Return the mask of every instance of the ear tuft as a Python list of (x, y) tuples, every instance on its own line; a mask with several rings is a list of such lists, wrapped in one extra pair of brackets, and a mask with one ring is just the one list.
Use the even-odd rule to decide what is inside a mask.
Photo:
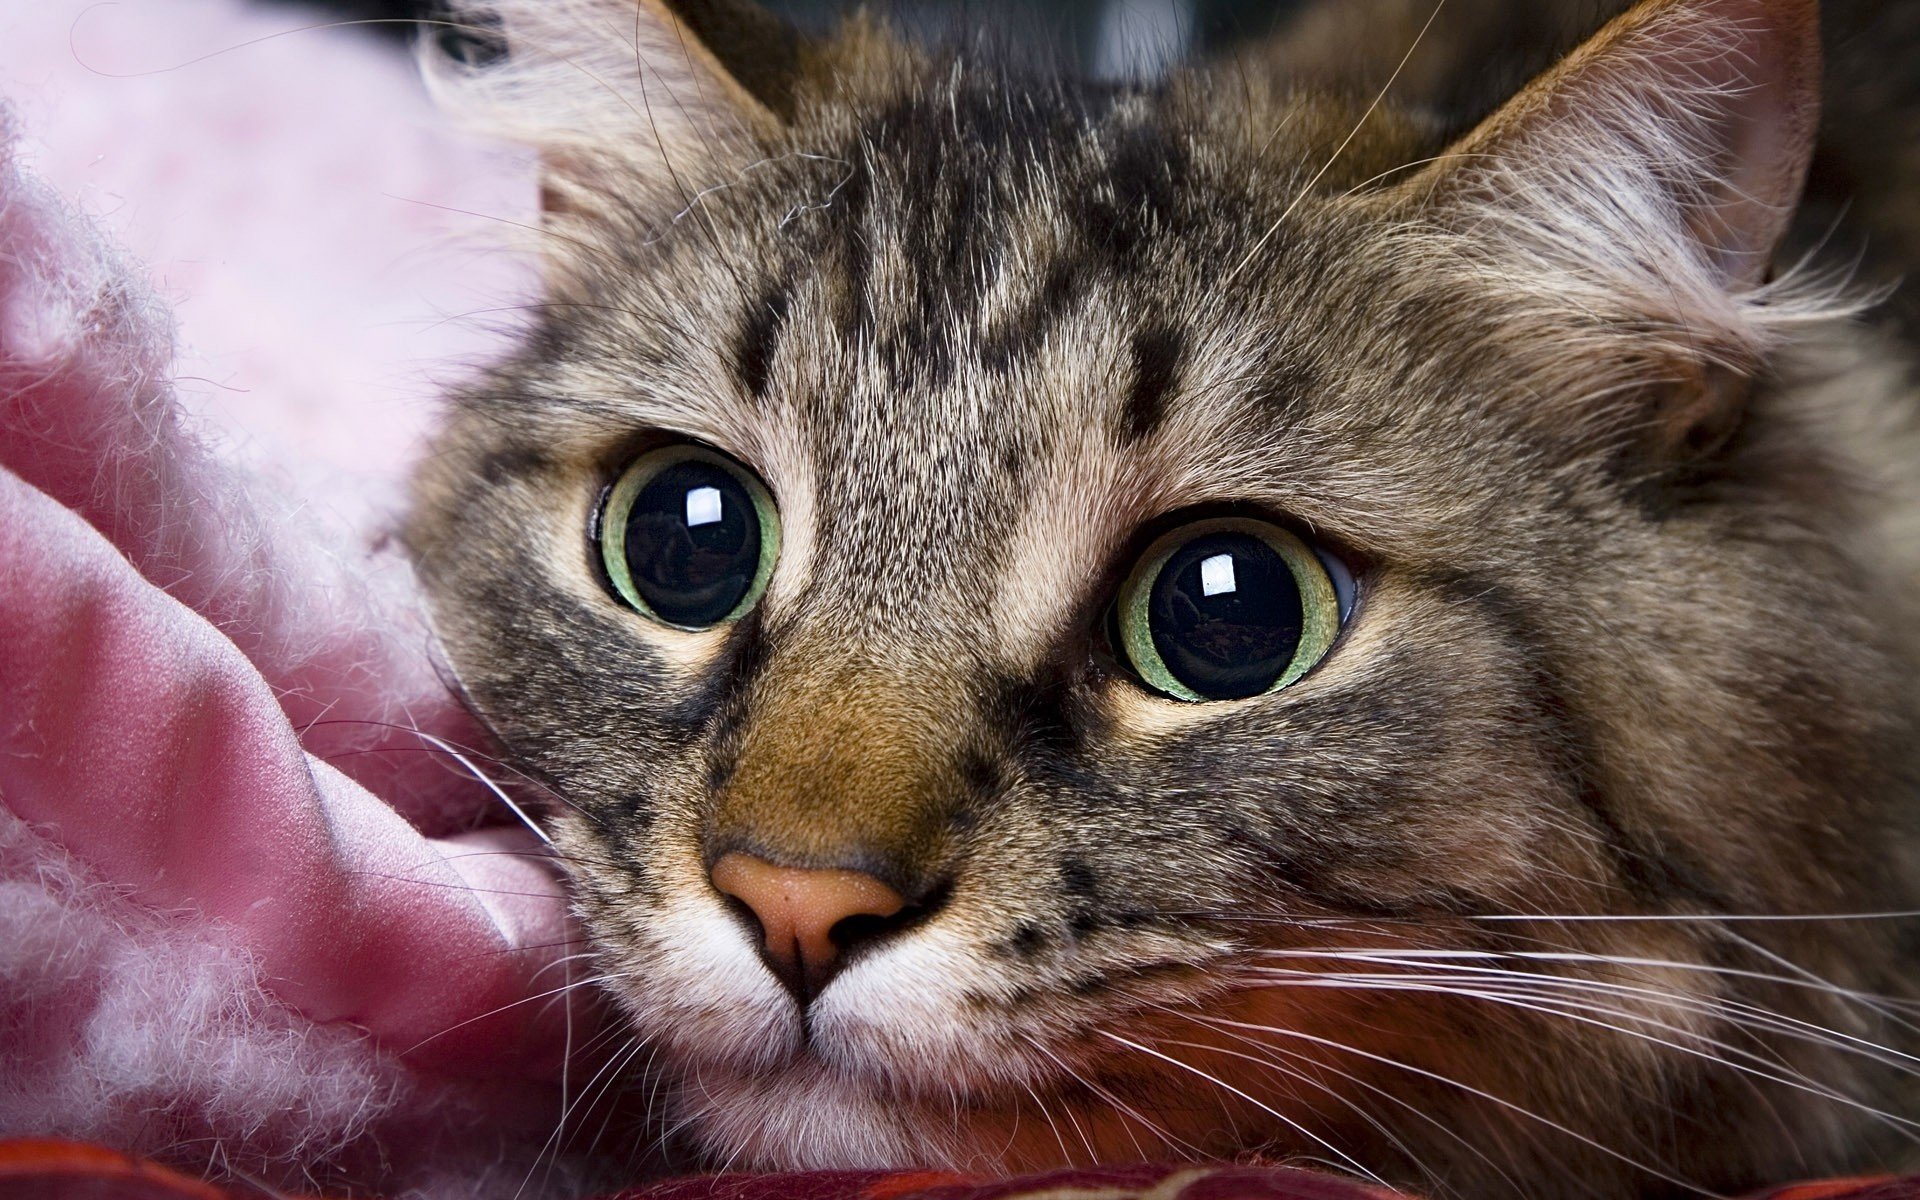
[[(670, 7), (665, 0), (451, 0), (448, 21), (455, 36), (423, 37), (418, 54), (428, 86), (443, 106), (489, 134), (538, 149), (545, 169), (543, 196), (551, 211), (584, 203), (609, 171), (655, 175), (696, 167), (730, 143), (775, 128), (790, 104), (797, 40), (783, 24), (744, 0), (685, 0)], [(741, 65), (734, 70), (701, 35), (705, 34)], [(479, 44), (481, 53), (460, 52)]]

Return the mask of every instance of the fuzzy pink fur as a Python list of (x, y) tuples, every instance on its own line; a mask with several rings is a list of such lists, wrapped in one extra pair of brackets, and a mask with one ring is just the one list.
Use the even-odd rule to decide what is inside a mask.
[[(170, 311), (86, 221), (20, 167), (11, 121), (0, 117), (0, 1133), (85, 1137), (202, 1169), (232, 1167), (284, 1187), (318, 1183), (392, 1195), (511, 1196), (531, 1175), (533, 1195), (576, 1190), (580, 1167), (553, 1155), (566, 1055), (597, 1026), (583, 988), (547, 995), (584, 974), (555, 875), (497, 798), (438, 748), (485, 743), (439, 677), (405, 564), (342, 522), (311, 511), (312, 463), (244, 470), (205, 439), (206, 421), (181, 407)], [(367, 450), (393, 473), (417, 424), (398, 420), (381, 430), (403, 444)]]

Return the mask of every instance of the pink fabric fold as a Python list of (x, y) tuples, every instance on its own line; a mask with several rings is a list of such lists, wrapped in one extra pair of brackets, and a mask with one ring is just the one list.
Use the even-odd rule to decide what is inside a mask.
[(316, 539), (319, 516), (298, 519), (290, 499), (233, 473), (188, 433), (168, 378), (172, 340), (165, 311), (53, 197), (17, 171), (0, 147), (0, 321), (0, 463), (88, 520), (156, 585), (209, 619), (265, 676), (306, 745), (437, 833), (472, 825), (488, 803), (485, 790), (431, 753), (411, 729), (470, 746), (484, 739), (475, 725), (450, 699), (429, 655), (430, 635), (407, 593), (411, 581), (397, 557)]
[[(0, 157), (0, 463), (11, 472), (0, 484), (0, 796), (17, 815), (47, 826), (80, 859), (153, 906), (199, 911), (238, 929), (280, 995), (316, 1021), (349, 1020), (442, 1070), (556, 1071), (566, 1006), (526, 1004), (489, 1018), (479, 1015), (534, 993), (566, 941), (563, 900), (531, 837), (503, 830), (444, 844), (428, 840), (401, 813), (443, 833), (509, 815), (414, 730), (469, 747), (485, 740), (433, 671), (413, 597), (363, 582), (372, 553), (329, 546), (200, 447), (186, 432), (166, 378), (170, 330), (143, 286), (56, 200)], [(483, 903), (475, 883), (495, 888)]]
[(11, 475), (0, 475), (0, 794), (15, 813), (42, 826), (73, 854), (150, 906), (197, 911), (226, 923), (257, 954), (274, 991), (314, 1021), (351, 1020), (407, 1056), (437, 1069), (498, 1075), (553, 1075), (564, 1040), (565, 1005), (513, 1005), (543, 989), (541, 975), (567, 937), (560, 893), (531, 836), (503, 828), (446, 840), (425, 839), (386, 803), (303, 750), (268, 686), (243, 655), (208, 622), (148, 582), (83, 520)]
[(504, 774), (434, 662), (431, 636), (403, 559), (307, 512), (293, 490), (235, 468), (196, 437), (172, 390), (169, 313), (80, 217), (18, 168), (5, 109), (0, 107), (0, 1134), (91, 1137), (162, 1158), (225, 1159), (284, 1180), (306, 1179), (322, 1162), (360, 1189), (414, 1188), (433, 1195), (514, 1195), (539, 1166), (542, 1195), (579, 1171), (556, 1158), (569, 1058), (599, 1026), (562, 890), (546, 850), (475, 773)]

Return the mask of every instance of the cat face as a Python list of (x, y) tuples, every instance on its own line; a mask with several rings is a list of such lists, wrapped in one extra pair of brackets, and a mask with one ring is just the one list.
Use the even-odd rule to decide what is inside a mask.
[[(687, 16), (702, 54), (662, 57), (650, 145), (578, 132), (548, 146), (552, 293), (523, 352), (464, 395), (423, 475), (411, 540), (460, 680), (516, 759), (551, 785), (551, 829), (615, 997), (663, 1059), (692, 1139), (722, 1159), (763, 1166), (994, 1165), (1266, 1151), (1435, 1186), (1498, 1191), (1509, 1172), (1574, 1156), (1603, 1188), (1676, 1170), (1715, 1183), (1840, 1153), (1853, 1137), (1845, 1103), (1807, 1108), (1802, 1138), (1763, 1149), (1735, 1131), (1755, 1082), (1725, 1064), (1731, 1002), (1833, 1023), (1812, 1001), (1727, 969), (1759, 962), (1698, 915), (1881, 907), (1897, 886), (1884, 859), (1846, 875), (1907, 770), (1895, 651), (1880, 634), (1843, 449), (1806, 413), (1784, 330), (1821, 314), (1759, 278), (1805, 158), (1811, 32), (1803, 5), (1650, 4), (1458, 143), (1454, 161), (1393, 176), (1446, 144), (1433, 121), (1289, 93), (1240, 69), (1190, 75), (1160, 90), (1082, 87), (912, 54), (859, 29), (809, 54), (835, 67), (708, 103), (730, 36)], [(1745, 28), (1757, 100), (1689, 109), (1658, 97), (1702, 64), (1701, 39)], [(1878, 934), (1825, 931), (1794, 960), (1884, 987)], [(1676, 177), (1719, 129), (1802, 162)], [(1659, 1130), (1676, 1107), (1715, 1132), (1702, 1152)], [(1817, 1055), (1823, 1088), (1857, 1079)], [(1499, 1133), (1462, 1149), (1461, 1121)]]

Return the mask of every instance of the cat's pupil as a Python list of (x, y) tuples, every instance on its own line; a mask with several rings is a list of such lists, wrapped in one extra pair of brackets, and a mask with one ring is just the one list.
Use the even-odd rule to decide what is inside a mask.
[(1298, 650), (1305, 622), (1304, 604), (1292, 571), (1279, 552), (1260, 538), (1245, 533), (1226, 531), (1199, 536), (1171, 554), (1152, 586), (1147, 613), (1152, 642), (1170, 673), (1183, 684), (1207, 699), (1234, 699), (1263, 694), (1287, 670)]
[(731, 616), (753, 586), (761, 557), (762, 532), (754, 503), (744, 486), (719, 464), (694, 459), (665, 467), (636, 494), (625, 528), (623, 545), (630, 577), (641, 597), (659, 618), (677, 626), (705, 627)]

